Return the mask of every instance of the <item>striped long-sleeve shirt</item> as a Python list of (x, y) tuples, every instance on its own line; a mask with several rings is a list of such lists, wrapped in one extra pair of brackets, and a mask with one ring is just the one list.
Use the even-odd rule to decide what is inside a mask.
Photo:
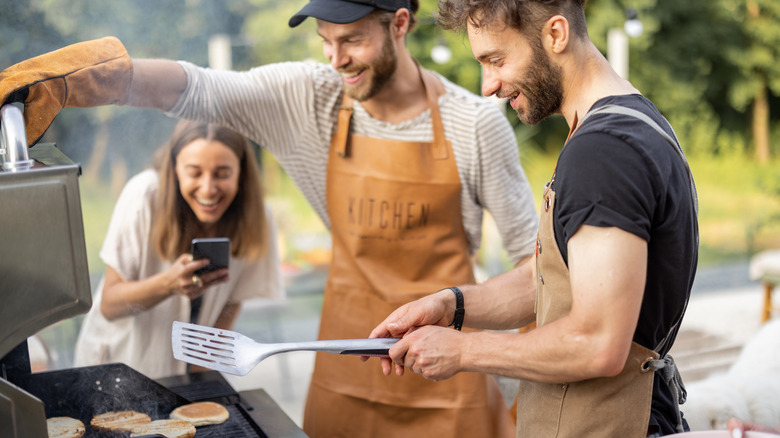
[[(326, 205), (326, 171), (331, 137), (337, 126), (337, 115), (343, 92), (342, 79), (334, 69), (326, 64), (295, 62), (272, 64), (241, 72), (204, 69), (182, 60), (188, 79), (188, 85), (182, 97), (169, 113), (175, 117), (200, 120), (225, 125), (246, 136), (271, 152), (295, 182), (326, 226), (330, 226)], [(510, 261), (515, 263), (532, 254), (538, 221), (528, 181), (520, 165), (516, 140), (507, 119), (493, 103), (466, 90), (437, 75), (444, 85), (446, 92), (439, 100), (446, 138), (452, 143), (462, 187), (461, 203), (464, 226), (472, 255), (479, 249), (482, 230), (483, 209), (488, 209), (494, 218)], [(432, 141), (433, 135), (429, 110), (412, 119), (394, 125), (373, 118), (355, 101), (351, 127), (351, 133), (365, 136), (410, 141)]]

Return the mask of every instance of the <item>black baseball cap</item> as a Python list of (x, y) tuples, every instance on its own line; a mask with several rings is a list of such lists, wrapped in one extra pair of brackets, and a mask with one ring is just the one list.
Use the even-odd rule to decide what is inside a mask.
[(302, 9), (289, 20), (288, 25), (291, 27), (296, 27), (308, 17), (312, 17), (333, 23), (340, 24), (352, 23), (362, 18), (372, 11), (376, 8), (382, 9), (394, 12), (402, 8), (409, 9), (411, 12), (410, 0), (310, 0)]

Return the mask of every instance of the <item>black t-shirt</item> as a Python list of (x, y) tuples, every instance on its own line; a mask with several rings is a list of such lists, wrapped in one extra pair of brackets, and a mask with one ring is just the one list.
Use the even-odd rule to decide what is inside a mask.
[[(553, 188), (557, 194), (554, 212), (554, 230), (561, 254), (567, 262), (567, 241), (581, 226), (616, 227), (645, 239), (648, 244), (648, 261), (646, 285), (638, 323), (633, 340), (646, 348), (655, 349), (671, 331), (672, 336), (659, 351), (662, 357), (667, 353), (677, 334), (675, 323), (682, 318), (695, 275), (698, 253), (698, 228), (687, 167), (674, 147), (648, 124), (632, 116), (612, 114), (596, 114), (584, 121), (564, 147), (558, 160)], [(664, 434), (675, 433), (676, 416), (674, 412), (672, 395), (666, 384), (656, 372), (650, 424), (659, 426)], [(648, 115), (670, 136), (674, 135), (668, 124), (650, 101), (639, 95), (609, 96), (596, 102), (592, 109), (611, 104), (630, 108)]]

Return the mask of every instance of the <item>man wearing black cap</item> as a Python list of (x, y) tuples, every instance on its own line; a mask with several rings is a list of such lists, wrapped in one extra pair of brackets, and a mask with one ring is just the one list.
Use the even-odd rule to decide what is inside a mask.
[[(531, 258), (538, 219), (525, 175), (520, 167), (515, 135), (497, 106), (420, 67), (408, 52), (404, 37), (414, 26), (418, 0), (312, 0), (288, 22), (293, 28), (309, 17), (315, 18), (329, 64), (292, 62), (267, 65), (244, 72), (208, 70), (183, 61), (132, 60), (115, 39), (83, 43), (18, 64), (0, 74), (0, 99), (27, 99), (25, 108), (35, 112), (37, 102), (46, 102), (45, 108), (121, 103), (162, 109), (172, 116), (224, 124), (272, 151), (332, 233), (332, 259), (324, 295), (320, 339), (364, 338), (395, 307), (449, 286), (475, 282), (471, 259), (480, 245), (483, 210), (490, 210), (517, 275), (532, 276)], [(304, 430), (313, 437), (404, 436), (497, 437), (514, 435), (511, 416), (492, 376), (467, 372), (445, 382), (433, 382), (416, 375), (385, 377), (353, 357), (318, 354), (304, 414)], [(57, 111), (28, 113), (28, 138), (38, 140)], [(122, 77), (120, 85), (107, 81)]]
[(405, 8), (411, 12), (411, 0), (312, 0), (290, 19), (288, 23), (290, 27), (295, 27), (302, 23), (307, 17), (311, 17), (336, 24), (345, 24), (352, 23), (361, 19), (376, 9), (381, 9), (389, 11), (397, 11), (398, 9)]

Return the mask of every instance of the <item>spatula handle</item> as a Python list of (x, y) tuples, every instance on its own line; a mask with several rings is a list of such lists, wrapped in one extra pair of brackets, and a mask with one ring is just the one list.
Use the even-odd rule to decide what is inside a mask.
[(281, 348), (283, 345), (289, 351), (293, 349), (300, 350), (308, 350), (353, 355), (380, 356), (387, 356), (389, 350), (400, 338), (367, 338), (365, 339), (350, 339), (313, 341), (290, 344), (279, 344)]
[(389, 357), (389, 348), (385, 348), (383, 349), (359, 349), (345, 350), (340, 352), (340, 354), (345, 355), (355, 355), (375, 357)]

